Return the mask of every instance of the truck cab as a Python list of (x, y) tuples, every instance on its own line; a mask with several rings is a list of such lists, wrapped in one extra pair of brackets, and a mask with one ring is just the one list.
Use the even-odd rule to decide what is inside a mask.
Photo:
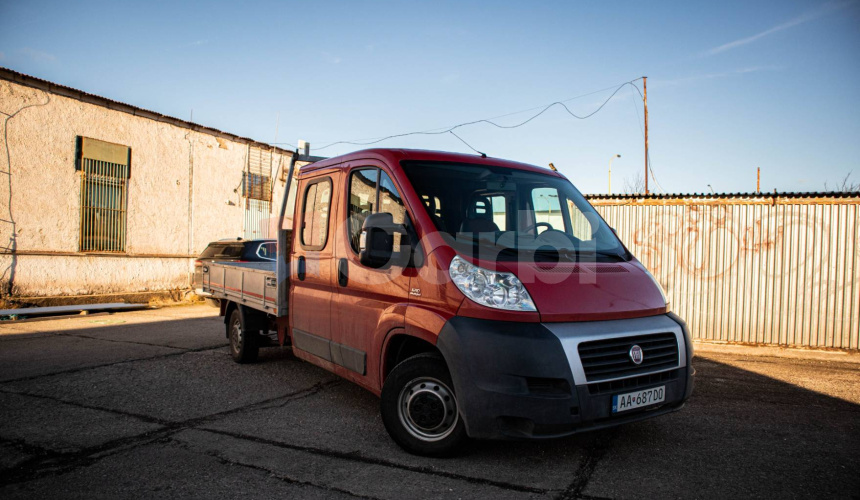
[(267, 311), (268, 322), (247, 310), (246, 343), (275, 329), (282, 344), (290, 343), (297, 357), (324, 368), (380, 396), (382, 420), (393, 439), (409, 452), (425, 455), (445, 455), (454, 452), (466, 438), (543, 439), (645, 419), (680, 409), (692, 392), (692, 347), (685, 323), (673, 313), (658, 282), (631, 253), (573, 185), (558, 172), (526, 164), (470, 155), (413, 150), (371, 149), (314, 163), (301, 169), (295, 194), (285, 210), (294, 216), (288, 249), (278, 251), (288, 269), (288, 311)]

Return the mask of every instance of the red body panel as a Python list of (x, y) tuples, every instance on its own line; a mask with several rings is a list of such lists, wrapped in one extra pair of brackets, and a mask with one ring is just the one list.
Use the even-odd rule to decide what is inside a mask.
[[(300, 283), (300, 286), (292, 286), (289, 303), (291, 323), (291, 327), (328, 339), (332, 338), (330, 317), (332, 296), (335, 285), (335, 268), (333, 260), (334, 239), (330, 233), (322, 250), (307, 250), (301, 243), (301, 231), (302, 217), (299, 213), (294, 219), (294, 229), (295, 241), (292, 246), (291, 267), (293, 273), (292, 284)], [(308, 182), (327, 177), (331, 179), (333, 193), (337, 193), (340, 185), (341, 172), (335, 170), (314, 176), (298, 185), (296, 207), (301, 207)], [(301, 282), (295, 278), (300, 257), (305, 259), (305, 279)], [(337, 205), (333, 205), (330, 210), (328, 226), (338, 219)]]
[[(322, 337), (336, 343), (366, 353), (366, 371), (361, 374), (299, 350), (296, 355), (353, 381), (379, 395), (383, 381), (385, 350), (392, 335), (403, 333), (435, 344), (437, 336), (447, 321), (455, 315), (514, 322), (543, 322), (588, 321), (650, 316), (665, 313), (666, 305), (658, 288), (638, 261), (602, 263), (564, 264), (550, 266), (511, 262), (472, 262), (484, 268), (515, 273), (523, 281), (539, 312), (516, 312), (489, 308), (466, 299), (449, 278), (448, 268), (456, 253), (440, 236), (400, 166), (402, 160), (444, 161), (498, 166), (537, 172), (564, 178), (559, 174), (542, 168), (515, 162), (469, 155), (421, 151), (371, 149), (308, 165), (301, 170), (296, 207), (298, 212), (307, 182), (325, 174), (333, 179), (328, 241), (325, 248), (317, 252), (304, 251), (298, 241), (301, 230), (299, 213), (295, 218), (290, 305), (290, 327)], [(369, 269), (360, 264), (358, 255), (350, 246), (346, 221), (349, 198), (349, 170), (365, 166), (379, 167), (389, 174), (400, 193), (419, 238), (425, 263), (417, 269), (390, 268), (386, 270)], [(307, 275), (304, 281), (295, 280), (296, 261), (301, 255), (307, 259)], [(349, 279), (345, 287), (338, 284), (338, 261), (346, 259)]]

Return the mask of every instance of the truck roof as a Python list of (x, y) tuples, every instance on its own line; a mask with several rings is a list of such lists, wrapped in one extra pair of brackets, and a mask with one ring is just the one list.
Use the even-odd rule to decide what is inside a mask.
[(549, 169), (519, 162), (470, 154), (425, 150), (403, 149), (374, 148), (354, 152), (320, 161), (302, 167), (301, 173), (311, 172), (335, 166), (342, 163), (367, 159), (381, 160), (391, 164), (398, 164), (402, 161), (407, 160), (435, 162), (446, 162), (496, 166), (513, 169), (537, 172), (562, 177), (562, 175)]

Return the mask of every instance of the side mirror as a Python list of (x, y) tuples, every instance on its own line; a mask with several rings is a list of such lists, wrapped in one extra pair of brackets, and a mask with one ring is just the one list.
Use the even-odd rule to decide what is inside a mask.
[(407, 232), (405, 226), (393, 222), (392, 213), (375, 213), (367, 216), (363, 224), (359, 245), (360, 249), (359, 256), (361, 264), (374, 269), (382, 268), (390, 263), (393, 257), (394, 233), (406, 236)]

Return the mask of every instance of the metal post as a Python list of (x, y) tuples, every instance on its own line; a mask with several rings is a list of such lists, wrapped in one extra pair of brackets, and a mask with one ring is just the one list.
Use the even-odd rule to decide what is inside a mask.
[(756, 192), (759, 193), (760, 193), (760, 167), (757, 167), (757, 187)]
[(644, 129), (645, 151), (645, 195), (649, 194), (648, 181), (649, 174), (648, 133), (648, 118), (647, 95), (647, 77), (643, 76), (643, 91), (644, 113)]
[(278, 219), (276, 268), (277, 284), (277, 312), (278, 316), (286, 316), (288, 308), (288, 262), (285, 260), (290, 257), (287, 254), (288, 245), (287, 230), (283, 228), (284, 221), (287, 204), (297, 159), (299, 154), (297, 149), (291, 157), (289, 167), (283, 198)]

